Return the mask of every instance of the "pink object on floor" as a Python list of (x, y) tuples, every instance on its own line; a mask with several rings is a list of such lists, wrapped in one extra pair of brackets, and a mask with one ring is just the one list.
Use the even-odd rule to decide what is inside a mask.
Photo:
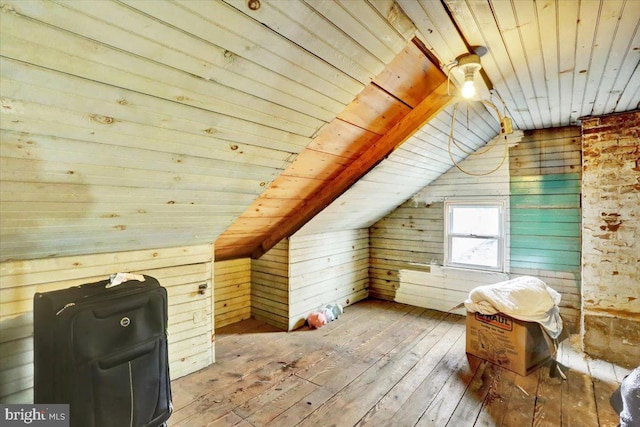
[(310, 328), (315, 329), (319, 328), (327, 324), (327, 320), (325, 315), (321, 312), (314, 312), (309, 315), (307, 319), (307, 323), (309, 324)]

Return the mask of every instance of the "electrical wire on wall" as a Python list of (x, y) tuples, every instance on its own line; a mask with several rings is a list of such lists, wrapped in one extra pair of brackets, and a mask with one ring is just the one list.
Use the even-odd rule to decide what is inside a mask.
[[(469, 102), (480, 102), (486, 107), (493, 109), (497, 115), (500, 126), (500, 134), (490, 142), (483, 149), (479, 149), (473, 152), (467, 151), (456, 142), (454, 134), (455, 123), (459, 107), (462, 101), (458, 101), (454, 106), (451, 122), (451, 126), (448, 141), (448, 154), (454, 166), (465, 174), (476, 176), (484, 176), (496, 172), (505, 162), (508, 155), (508, 140), (507, 135), (513, 132), (512, 120), (506, 116), (506, 106), (503, 100), (494, 90), (490, 89), (491, 96), (495, 96), (501, 101), (503, 108), (503, 113), (501, 113), (492, 101), (480, 99), (475, 101), (476, 95), (476, 91), (474, 81), (476, 75), (482, 68), (480, 61), (480, 57), (486, 53), (486, 49), (479, 47), (474, 49), (474, 53), (467, 53), (460, 56), (452, 63), (447, 66), (449, 70), (447, 77), (448, 84), (447, 89), (449, 94), (449, 86), (453, 70), (460, 70), (465, 78), (460, 93), (465, 100), (465, 104), (467, 107), (467, 123), (469, 115)], [(454, 145), (461, 151), (468, 156), (485, 154), (496, 146), (501, 135), (504, 142), (504, 150), (502, 158), (500, 162), (495, 168), (488, 172), (476, 173), (465, 170), (455, 159), (452, 152), (452, 145)]]
[[(513, 132), (511, 119), (499, 111), (495, 104), (487, 100), (480, 100), (476, 101), (464, 101), (467, 108), (467, 121), (468, 119), (468, 102), (479, 102), (486, 106), (494, 110), (498, 118), (500, 125), (500, 131), (499, 135), (487, 144), (484, 148), (473, 151), (469, 151), (457, 143), (455, 138), (454, 131), (457, 113), (460, 105), (462, 101), (458, 102), (454, 105), (451, 122), (450, 132), (448, 138), (448, 153), (451, 160), (456, 168), (467, 175), (478, 176), (485, 176), (493, 173), (500, 169), (506, 161), (508, 154), (508, 135)], [(503, 140), (504, 149), (502, 157), (498, 165), (490, 171), (479, 173), (471, 172), (463, 168), (455, 159), (452, 152), (452, 145), (468, 156), (479, 156), (487, 153), (498, 145), (498, 140)], [(506, 110), (506, 108), (503, 101), (503, 109)]]

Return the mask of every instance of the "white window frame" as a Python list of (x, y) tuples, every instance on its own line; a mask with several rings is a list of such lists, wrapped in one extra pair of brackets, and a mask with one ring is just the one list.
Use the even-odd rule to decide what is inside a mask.
[[(449, 200), (445, 200), (444, 207), (445, 221), (444, 240), (444, 265), (448, 267), (497, 272), (505, 272), (506, 268), (505, 250), (506, 246), (506, 224), (507, 210), (506, 201), (502, 199), (484, 199), (464, 200), (453, 199)], [(460, 234), (451, 233), (453, 210), (456, 207), (497, 207), (499, 210), (499, 233), (496, 237), (492, 235)], [(474, 264), (459, 263), (452, 261), (452, 239), (455, 237), (469, 237), (478, 238), (497, 239), (498, 246), (497, 263), (496, 267)]]

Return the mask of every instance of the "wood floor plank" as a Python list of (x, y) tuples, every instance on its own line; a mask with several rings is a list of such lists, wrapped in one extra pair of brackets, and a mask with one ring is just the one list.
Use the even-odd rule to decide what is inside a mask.
[(611, 363), (595, 359), (587, 359), (587, 362), (593, 383), (597, 414), (600, 427), (615, 427), (620, 423), (619, 415), (613, 408), (610, 403), (611, 395), (615, 392), (619, 385), (617, 381), (614, 367)]
[[(201, 394), (195, 397), (192, 403), (184, 407), (175, 417), (177, 421), (189, 425), (198, 425), (200, 419), (221, 417), (240, 404), (281, 381), (286, 371), (291, 375), (293, 371), (307, 368), (318, 363), (340, 348), (347, 345), (357, 337), (366, 336), (365, 332), (372, 324), (388, 322), (390, 317), (401, 317), (415, 308), (410, 306), (385, 303), (376, 304), (378, 315), (368, 325), (358, 321), (358, 309), (351, 313), (345, 313), (336, 321), (318, 330), (311, 330), (304, 328), (288, 333), (267, 328), (269, 332), (238, 334), (234, 341), (226, 342), (217, 349), (218, 361), (213, 368), (194, 374), (192, 389), (201, 390)], [(209, 389), (212, 385), (218, 394), (228, 398), (216, 398)], [(318, 335), (322, 333), (322, 341)], [(365, 302), (364, 306), (372, 304)], [(260, 352), (255, 351), (259, 346)], [(212, 400), (216, 405), (211, 405)]]
[(564, 381), (559, 377), (552, 378), (550, 374), (550, 367), (547, 365), (541, 367), (536, 373), (539, 379), (539, 385), (536, 394), (536, 404), (534, 414), (534, 420), (533, 425), (536, 427), (552, 427), (556, 426), (560, 427), (562, 424), (562, 408), (563, 398), (562, 393), (563, 391), (562, 386)]
[(308, 342), (305, 349), (302, 353), (299, 346), (291, 340), (284, 340), (273, 346), (274, 342), (264, 342), (260, 347), (263, 351), (253, 353), (254, 357), (247, 360), (244, 364), (238, 365), (232, 361), (225, 366), (221, 364), (202, 373), (197, 380), (203, 392), (194, 402), (176, 413), (185, 426), (198, 425), (200, 419), (207, 417), (211, 419), (217, 419), (253, 397), (263, 392), (294, 373), (297, 364), (312, 363), (324, 357), (325, 351), (321, 345)]
[(233, 412), (231, 411), (222, 417), (213, 421), (208, 422), (205, 420), (201, 420), (202, 424), (198, 425), (209, 427), (253, 427), (250, 423), (246, 421)]
[(531, 425), (534, 414), (537, 399), (536, 394), (539, 382), (539, 372), (534, 372), (524, 377), (517, 374), (511, 386), (509, 401), (501, 424), (497, 424), (503, 427), (519, 427)]
[(266, 326), (264, 323), (259, 321), (254, 318), (251, 318), (244, 321), (228, 325), (220, 328), (216, 328), (216, 338), (217, 340), (229, 338), (238, 334), (249, 333), (256, 329)]
[(235, 364), (243, 363), (245, 359), (255, 358), (255, 354), (252, 350), (254, 347), (268, 341), (280, 341), (285, 339), (278, 328), (263, 323), (262, 327), (256, 328), (245, 334), (239, 334), (227, 337), (224, 344), (221, 339), (216, 338), (216, 348), (224, 349), (225, 348), (233, 349), (233, 351), (216, 351), (216, 361), (219, 363), (227, 363), (235, 360)]
[(494, 364), (485, 364), (483, 369), (479, 369), (467, 388), (446, 425), (452, 427), (465, 425), (473, 426), (478, 417), (490, 390), (495, 387), (496, 383), (500, 381), (503, 370)]
[[(227, 375), (240, 376), (250, 371), (253, 366), (259, 366), (263, 362), (271, 361), (282, 353), (282, 348), (278, 346), (281, 342), (290, 347), (290, 337), (277, 328), (261, 322), (256, 323), (255, 319), (250, 319), (239, 323), (247, 326), (247, 330), (236, 329), (238, 324), (228, 326), (217, 331), (216, 366), (224, 367)], [(366, 309), (356, 308), (347, 312), (341, 317), (342, 323), (334, 322), (326, 329), (333, 329), (333, 335), (338, 340), (341, 334), (334, 331), (342, 331), (341, 325), (357, 325), (359, 316), (366, 313)], [(211, 377), (217, 371), (213, 369), (195, 374), (189, 382), (203, 381), (205, 377)], [(295, 332), (296, 336), (303, 333), (312, 332), (307, 328), (302, 328)], [(353, 331), (346, 330), (343, 334), (347, 339), (353, 335)], [(412, 308), (407, 306), (397, 310), (409, 310)], [(256, 352), (254, 348), (262, 348), (262, 352)], [(323, 346), (331, 341), (325, 340)]]
[(297, 375), (315, 383), (330, 387), (326, 384), (336, 380), (335, 373), (342, 374), (337, 377), (345, 379), (350, 377), (343, 371), (347, 365), (353, 371), (354, 365), (362, 360), (369, 351), (382, 343), (389, 344), (395, 338), (389, 339), (390, 334), (389, 330), (393, 329), (394, 325), (403, 325), (408, 322), (413, 313), (423, 313), (426, 309), (413, 308), (409, 306), (401, 306), (402, 310), (386, 310), (374, 319), (370, 319), (351, 328), (348, 337), (342, 334), (328, 333), (322, 337), (325, 342), (333, 346), (331, 351), (326, 353), (325, 357), (312, 364), (300, 365)]
[(467, 355), (468, 365), (462, 367), (460, 371), (453, 373), (445, 383), (437, 395), (428, 406), (428, 408), (416, 424), (416, 426), (425, 427), (436, 426), (443, 426), (447, 424), (453, 413), (459, 404), (461, 399), (470, 383), (478, 371), (484, 371), (487, 367), (489, 363), (470, 355)]
[(245, 427), (271, 426), (276, 427), (334, 425), (340, 427), (358, 426), (497, 427), (551, 426), (574, 427), (602, 427), (614, 425), (616, 415), (608, 405), (608, 397), (625, 372), (614, 365), (588, 359), (567, 340), (561, 347), (558, 360), (566, 367), (567, 381), (551, 375), (549, 366), (544, 366), (524, 378), (466, 353), (463, 317), (387, 301), (365, 300), (347, 308), (339, 319), (317, 330), (304, 327), (292, 332), (280, 331), (252, 318), (216, 330), (216, 364), (172, 382), (175, 410), (168, 423), (172, 427), (234, 426)]
[[(327, 358), (312, 368), (298, 373), (298, 375), (315, 383), (327, 386), (338, 390), (354, 378), (353, 375), (345, 375), (345, 370), (362, 372), (372, 365), (372, 364), (405, 339), (403, 334), (408, 332), (408, 327), (411, 321), (405, 317), (398, 319), (387, 327), (379, 329), (380, 333), (362, 334), (353, 342), (358, 344), (347, 349), (343, 352)], [(437, 313), (432, 311), (426, 314), (426, 318), (436, 318)], [(442, 315), (429, 324), (434, 327)], [(337, 380), (340, 376), (341, 380)]]
[(507, 414), (507, 410), (513, 391), (515, 379), (518, 375), (511, 371), (504, 370), (500, 370), (494, 380), (487, 394), (478, 417), (473, 427), (493, 427), (503, 425), (503, 420)]
[[(191, 375), (189, 379), (180, 379), (174, 382), (174, 387), (179, 387), (180, 391), (179, 405), (176, 405), (177, 419), (187, 416), (190, 412), (196, 413), (201, 401), (209, 402), (210, 388), (215, 386), (220, 388), (229, 387), (230, 382), (241, 380), (247, 374), (274, 359), (282, 350), (278, 348), (278, 342), (286, 338), (271, 326), (262, 324), (263, 328), (251, 328), (247, 334), (239, 334), (225, 342), (218, 342), (216, 356), (216, 362), (212, 368), (199, 371)], [(253, 350), (260, 345), (266, 349), (258, 354)], [(269, 337), (274, 346), (270, 347), (265, 345)], [(233, 351), (217, 351), (232, 347)]]
[(584, 354), (578, 352), (570, 343), (565, 341), (560, 354), (562, 364), (570, 368), (566, 374), (567, 380), (562, 382), (562, 426), (598, 427), (598, 420), (593, 385), (591, 378), (588, 374), (588, 369)]
[(312, 383), (297, 376), (293, 375), (285, 380), (269, 389), (265, 392), (253, 398), (233, 411), (239, 415), (254, 426), (265, 425), (319, 387)]
[[(438, 350), (426, 354), (422, 360), (428, 364), (437, 362), (432, 370), (427, 366), (416, 367), (393, 388), (363, 417), (357, 425), (362, 426), (399, 425), (414, 425), (424, 413), (426, 408), (453, 372), (457, 372), (462, 366), (467, 364), (467, 358), (465, 352), (465, 343), (464, 328), (461, 328), (462, 332), (452, 346), (448, 346), (448, 340), (443, 340), (441, 348), (448, 348), (447, 352), (437, 361)], [(450, 336), (455, 337), (455, 329), (452, 328)]]
[(429, 351), (446, 332), (450, 330), (453, 324), (443, 320), (431, 330), (417, 334), (408, 334), (405, 340), (395, 347), (354, 380), (338, 392), (318, 410), (298, 425), (303, 426), (318, 426), (332, 414), (340, 414), (340, 420), (347, 425), (355, 425), (369, 409), (379, 401), (386, 393), (392, 387)]
[[(316, 366), (298, 372), (298, 375), (319, 384), (323, 384), (323, 387), (308, 395), (302, 400), (268, 424), (279, 427), (295, 425), (310, 415), (335, 395), (337, 391), (349, 384), (360, 375), (368, 370), (372, 365), (386, 354), (399, 342), (403, 341), (412, 330), (411, 325), (420, 326), (414, 329), (416, 334), (425, 329), (425, 322), (429, 322), (432, 328), (445, 314), (429, 310), (418, 311), (410, 310), (406, 315), (391, 322), (387, 328), (381, 328), (380, 333), (364, 334), (359, 341), (360, 345), (353, 347), (341, 355), (334, 358), (327, 358)], [(366, 335), (374, 335), (370, 340)]]

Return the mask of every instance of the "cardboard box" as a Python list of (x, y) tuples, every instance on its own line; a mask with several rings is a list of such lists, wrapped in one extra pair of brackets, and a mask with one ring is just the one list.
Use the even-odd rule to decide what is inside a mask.
[(539, 323), (521, 321), (502, 314), (488, 315), (468, 312), (466, 320), (466, 352), (515, 372), (520, 375), (526, 376), (551, 358), (550, 350)]

